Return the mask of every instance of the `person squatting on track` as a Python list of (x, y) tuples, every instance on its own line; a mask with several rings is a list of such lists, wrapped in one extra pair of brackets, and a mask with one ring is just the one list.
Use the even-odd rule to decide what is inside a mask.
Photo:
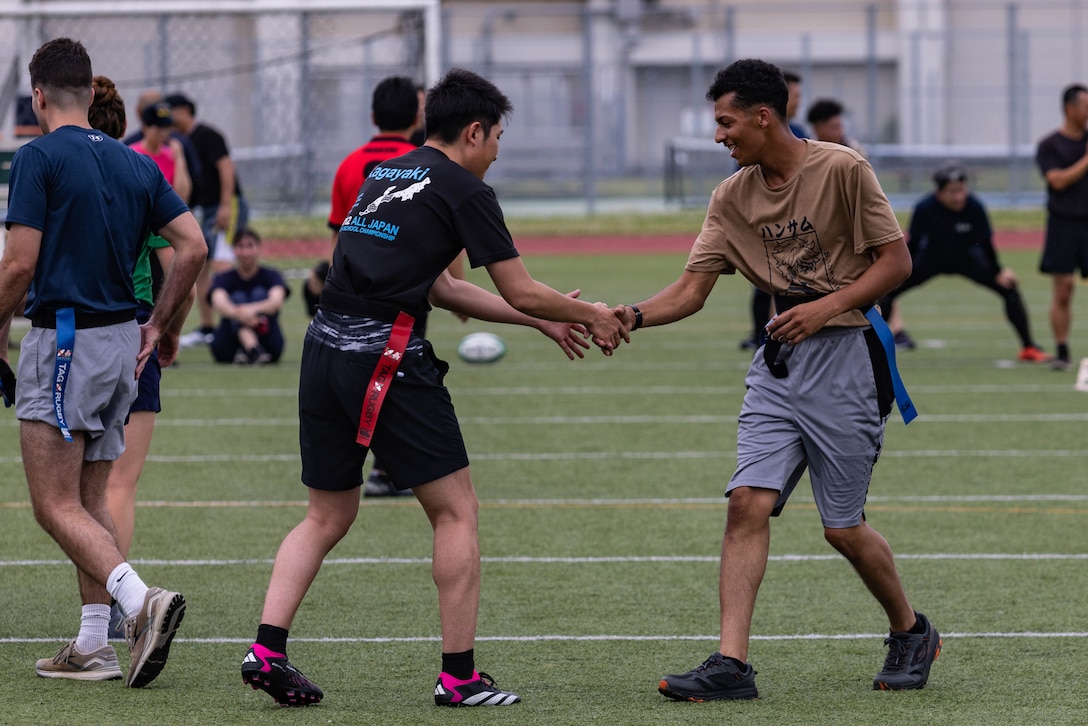
[[(425, 107), (427, 140), (421, 148), (375, 166), (341, 229), (317, 311), (304, 339), (299, 397), (302, 482), (310, 489), (307, 516), (283, 540), (275, 559), (256, 640), (241, 662), (243, 681), (270, 694), (281, 705), (305, 705), (320, 702), (324, 692), (288, 662), (286, 645), (292, 620), (328, 552), (347, 533), (358, 512), (364, 460), (372, 446), (398, 488), (411, 488), (431, 523), (434, 535), (432, 573), (437, 588), (442, 637), (441, 669), (433, 692), (437, 706), (509, 705), (521, 699), (475, 669), (474, 648), (480, 589), (480, 556), (477, 529), (477, 500), (469, 471), (467, 453), (444, 379), (448, 366), (434, 355), (430, 344), (413, 331), (414, 321), (433, 304), (482, 320), (533, 326), (558, 343), (568, 358), (582, 357), (586, 331), (607, 355), (626, 339), (627, 329), (608, 306), (577, 301), (577, 291), (566, 296), (531, 278), (515, 248), (493, 190), (482, 180), (498, 153), (503, 119), (513, 110), (508, 100), (493, 84), (470, 71), (454, 69), (428, 91)], [(464, 248), (473, 267), (485, 266), (500, 295), (452, 277), (446, 268)]]
[[(125, 633), (131, 656), (126, 685), (141, 688), (160, 674), (186, 606), (182, 594), (146, 585), (121, 554), (105, 498), (112, 464), (124, 450), (123, 422), (136, 395), (137, 378), (189, 292), (207, 251), (198, 224), (154, 162), (89, 125), (87, 111), (94, 97), (90, 59), (81, 43), (60, 37), (39, 47), (29, 64), (33, 110), (44, 135), (21, 147), (12, 160), (6, 248), (0, 264), (0, 319), (8, 319), (28, 289), (26, 311), (33, 325), (22, 341), (15, 400), (26, 477), (35, 518), (76, 566), (82, 604), (109, 607), (112, 595), (126, 616)], [(133, 270), (149, 230), (158, 232), (176, 249), (156, 308), (145, 325), (137, 324)], [(40, 675), (78, 679), (120, 678), (112, 646), (86, 653), (72, 640), (51, 660), (55, 667)]]
[[(795, 138), (786, 124), (787, 85), (778, 67), (752, 58), (721, 69), (706, 95), (714, 103), (715, 141), (726, 146), (741, 169), (716, 187), (702, 228), (680, 278), (644, 302), (615, 309), (631, 330), (678, 321), (700, 310), (720, 275), (738, 273), (774, 296), (777, 315), (768, 324), (768, 338), (748, 369), (737, 439), (737, 467), (727, 487), (728, 506), (720, 569), (720, 649), (691, 671), (662, 678), (658, 690), (669, 698), (691, 701), (756, 698), (755, 669), (747, 662), (752, 614), (769, 555), (770, 517), (778, 515), (807, 467), (826, 540), (850, 562), (889, 617), (888, 655), (872, 686), (876, 689), (911, 689), (924, 687), (941, 642), (936, 629), (908, 602), (887, 541), (866, 522), (864, 507), (873, 467), (881, 451), (885, 423), (895, 397), (894, 345), (873, 303), (908, 278), (911, 260), (899, 225), (871, 167), (860, 154), (842, 145)], [(903, 390), (898, 403), (906, 421), (916, 415)]]

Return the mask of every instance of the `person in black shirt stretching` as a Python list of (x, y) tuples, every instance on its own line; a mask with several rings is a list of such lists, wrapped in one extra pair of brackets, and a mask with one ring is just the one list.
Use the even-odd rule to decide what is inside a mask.
[[(966, 171), (958, 162), (947, 162), (937, 169), (934, 175), (936, 190), (921, 200), (914, 208), (910, 224), (908, 246), (912, 254), (913, 272), (907, 281), (880, 301), (880, 308), (886, 319), (890, 316), (893, 302), (905, 292), (922, 284), (939, 274), (958, 274), (994, 291), (1004, 299), (1006, 316), (1020, 339), (1021, 349), (1017, 359), (1027, 362), (1047, 362), (1051, 358), (1032, 340), (1027, 312), (1017, 286), (1017, 279), (1013, 271), (1000, 265), (993, 244), (992, 230), (986, 210), (978, 198), (969, 192)], [(896, 332), (906, 337), (905, 331)]]

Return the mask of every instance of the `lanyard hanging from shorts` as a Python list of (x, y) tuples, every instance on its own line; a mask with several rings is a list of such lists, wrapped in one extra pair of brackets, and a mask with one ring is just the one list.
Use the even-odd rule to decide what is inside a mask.
[(413, 327), (415, 319), (406, 313), (399, 312), (380, 359), (367, 386), (363, 401), (356, 443), (369, 448), (381, 407), (389, 388), (395, 377), (397, 369), (406, 349)]
[(60, 308), (55, 311), (56, 327), (56, 356), (55, 360), (53, 400), (56, 419), (61, 433), (67, 442), (73, 441), (64, 412), (64, 394), (67, 381), (70, 376), (70, 371), (74, 352), (75, 334), (75, 313), (74, 308)]
[(868, 309), (865, 314), (884, 349), (889, 365), (895, 399), (905, 425), (907, 425), (917, 417), (917, 411), (911, 400), (900, 375), (896, 364), (894, 336), (878, 309), (874, 306)]
[[(876, 307), (871, 305), (864, 313), (871, 326), (881, 343), (888, 363), (895, 401), (899, 409), (905, 425), (914, 420), (918, 415), (899, 373), (896, 362), (894, 336)], [(785, 363), (776, 359), (783, 343), (768, 338), (764, 345), (763, 354), (766, 364), (773, 375), (777, 378), (784, 378), (788, 376), (788, 369)], [(791, 307), (808, 302), (823, 296), (807, 296), (803, 299), (792, 299), (776, 295), (774, 299), (778, 312), (783, 312)]]

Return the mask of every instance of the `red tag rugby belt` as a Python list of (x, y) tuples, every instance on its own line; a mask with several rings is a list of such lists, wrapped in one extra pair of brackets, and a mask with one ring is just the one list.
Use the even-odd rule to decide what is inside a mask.
[(404, 353), (415, 322), (414, 318), (406, 313), (399, 312), (381, 357), (368, 384), (362, 406), (358, 431), (357, 443), (366, 447), (370, 446), (380, 410), (389, 387), (395, 378), (396, 372)]

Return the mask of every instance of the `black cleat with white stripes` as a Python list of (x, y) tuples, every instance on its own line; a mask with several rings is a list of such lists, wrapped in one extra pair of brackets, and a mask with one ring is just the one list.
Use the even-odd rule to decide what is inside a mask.
[(476, 678), (467, 682), (458, 680), (443, 671), (438, 678), (435, 688), (435, 703), (439, 706), (461, 707), (466, 706), (507, 706), (521, 701), (520, 697), (516, 694), (498, 689), (492, 677), (485, 673), (474, 673)]

